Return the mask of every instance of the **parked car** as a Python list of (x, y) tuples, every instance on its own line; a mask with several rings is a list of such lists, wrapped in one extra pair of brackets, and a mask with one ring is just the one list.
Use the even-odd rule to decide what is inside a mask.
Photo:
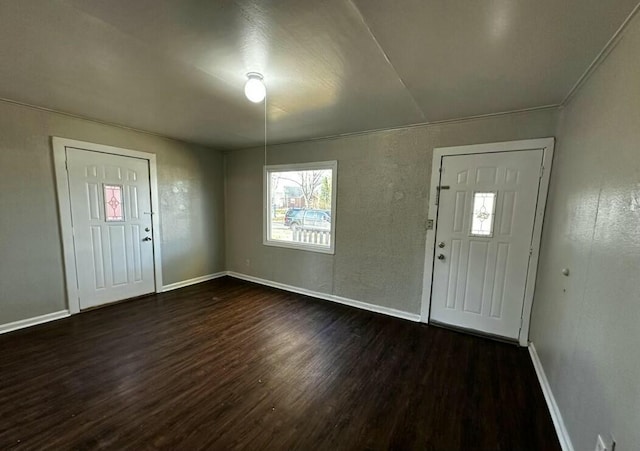
[(331, 216), (326, 211), (317, 209), (310, 209), (308, 210), (302, 210), (293, 214), (290, 219), (289, 224), (290, 228), (293, 230), (300, 228), (307, 230), (326, 231), (331, 231)]
[(304, 211), (304, 209), (302, 208), (289, 208), (285, 213), (284, 221), (284, 225), (288, 227), (291, 226), (292, 218)]

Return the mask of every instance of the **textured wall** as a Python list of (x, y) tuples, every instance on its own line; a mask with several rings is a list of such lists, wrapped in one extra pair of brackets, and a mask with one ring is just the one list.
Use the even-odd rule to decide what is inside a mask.
[[(576, 450), (594, 449), (597, 434), (613, 434), (620, 450), (640, 450), (640, 292), (640, 16), (636, 16), (627, 29), (617, 46), (561, 113), (556, 152), (544, 229), (542, 249), (532, 319), (531, 339), (535, 344)], [(560, 272), (563, 267), (571, 268), (570, 277), (564, 277)]]
[(262, 245), (262, 186), (264, 149), (251, 149), (229, 152), (226, 157), (227, 223), (227, 269), (277, 282), (419, 314), (423, 274), (428, 196), (433, 147), (492, 142), (553, 136), (557, 116), (554, 109), (432, 126), (408, 128), (339, 138), (271, 146), (268, 150), (268, 164), (338, 160), (336, 235), (336, 253), (331, 255)]
[(157, 154), (164, 284), (171, 283), (224, 270), (224, 186), (223, 155), (217, 151), (137, 132), (3, 102), (0, 102), (0, 256), (0, 324), (66, 309), (62, 260), (62, 251), (55, 191), (51, 135), (150, 152)]

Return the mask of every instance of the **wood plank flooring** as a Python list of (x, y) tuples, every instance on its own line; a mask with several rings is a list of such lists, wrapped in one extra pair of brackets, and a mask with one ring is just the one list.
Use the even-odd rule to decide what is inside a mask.
[(222, 279), (87, 312), (72, 317), (0, 336), (0, 449), (133, 449), (367, 450), (404, 449), (445, 450), (560, 450), (547, 408), (526, 349), (406, 321), (227, 278)]

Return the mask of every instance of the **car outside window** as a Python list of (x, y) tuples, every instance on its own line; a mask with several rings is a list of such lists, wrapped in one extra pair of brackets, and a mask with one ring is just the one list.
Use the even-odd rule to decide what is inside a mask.
[(289, 165), (279, 165), (265, 166), (264, 239), (264, 244), (318, 252), (335, 253), (335, 216), (336, 194), (337, 161)]

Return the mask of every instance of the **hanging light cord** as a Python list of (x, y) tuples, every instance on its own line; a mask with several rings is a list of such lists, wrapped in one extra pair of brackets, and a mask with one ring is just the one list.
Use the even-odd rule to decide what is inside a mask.
[(264, 164), (266, 167), (267, 163), (267, 96), (265, 93), (264, 106)]

